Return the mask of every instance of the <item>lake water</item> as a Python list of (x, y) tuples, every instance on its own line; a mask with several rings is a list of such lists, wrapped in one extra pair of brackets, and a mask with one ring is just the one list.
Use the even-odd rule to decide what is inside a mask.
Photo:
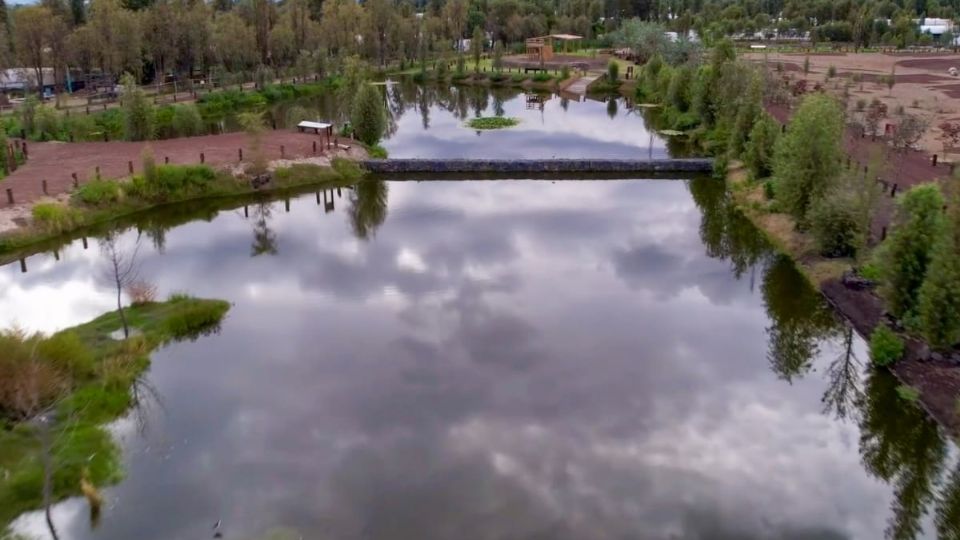
[[(218, 519), (224, 538), (255, 539), (794, 539), (957, 538), (960, 533), (960, 478), (955, 449), (920, 410), (898, 399), (893, 378), (869, 368), (864, 344), (834, 318), (824, 302), (730, 205), (721, 183), (709, 178), (663, 180), (366, 181), (359, 186), (193, 216), (150, 215), (120, 237), (128, 251), (138, 242), (142, 274), (161, 290), (227, 299), (234, 305), (218, 334), (170, 346), (156, 353), (147, 379), (155, 397), (112, 427), (124, 450), (126, 479), (104, 491), (108, 503), (98, 526), (92, 529), (83, 499), (64, 501), (52, 513), (62, 539), (211, 539)], [(100, 280), (103, 259), (93, 238), (85, 247), (79, 240), (19, 263), (0, 267), (0, 325), (51, 331), (85, 321), (113, 308), (110, 286)], [(397, 155), (412, 155), (421, 137), (416, 114), (404, 114), (387, 146)], [(44, 536), (43, 518), (34, 512), (17, 520), (17, 530)], [(439, 112), (430, 118), (438, 133), (470, 132)], [(484, 147), (515, 146), (510, 135), (483, 133)], [(462, 149), (459, 134), (440, 137)], [(520, 95), (503, 107), (526, 107)], [(571, 103), (569, 112), (597, 104)]]

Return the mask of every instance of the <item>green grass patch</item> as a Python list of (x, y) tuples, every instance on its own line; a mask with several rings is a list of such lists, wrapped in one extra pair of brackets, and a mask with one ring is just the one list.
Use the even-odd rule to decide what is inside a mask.
[(123, 197), (123, 191), (120, 183), (112, 180), (102, 180), (98, 179), (86, 183), (80, 186), (73, 194), (73, 198), (77, 201), (84, 204), (92, 206), (101, 206), (118, 202)]
[[(84, 324), (47, 336), (27, 336), (13, 332), (1, 333), (0, 338), (4, 350), (13, 353), (0, 358), (0, 371), (6, 374), (1, 386), (12, 389), (16, 382), (9, 377), (18, 373), (17, 362), (38, 362), (66, 386), (64, 395), (49, 404), (56, 404), (56, 422), (50, 432), (54, 464), (53, 485), (54, 499), (59, 500), (80, 494), (80, 480), (85, 475), (96, 486), (110, 485), (122, 477), (120, 450), (102, 425), (123, 415), (134, 402), (132, 387), (150, 364), (149, 354), (170, 341), (194, 338), (217, 328), (230, 306), (224, 301), (177, 296), (165, 302), (152, 302), (126, 308), (128, 323), (141, 334), (123, 341), (114, 340), (109, 335), (121, 326), (119, 312), (110, 312)], [(0, 466), (0, 530), (21, 513), (39, 508), (42, 503), (43, 470), (39, 437), (35, 426), (9, 415), (15, 407), (0, 401)], [(17, 342), (28, 345), (37, 354), (28, 358), (17, 354)], [(0, 398), (12, 395), (0, 387)]]
[(467, 126), (473, 129), (484, 130), (488, 130), (501, 129), (513, 127), (520, 123), (519, 119), (510, 117), (482, 117), (478, 118), (474, 118), (467, 122)]
[(73, 228), (81, 221), (81, 217), (75, 209), (58, 203), (40, 203), (33, 206), (32, 211), (32, 216), (37, 227), (44, 232), (58, 234)]
[(386, 159), (388, 156), (388, 152), (385, 148), (380, 145), (375, 145), (368, 147), (368, 153), (371, 158), (378, 159)]
[(896, 391), (899, 398), (911, 403), (915, 403), (919, 401), (920, 396), (920, 392), (915, 388), (911, 386), (907, 385), (900, 385), (896, 387)]

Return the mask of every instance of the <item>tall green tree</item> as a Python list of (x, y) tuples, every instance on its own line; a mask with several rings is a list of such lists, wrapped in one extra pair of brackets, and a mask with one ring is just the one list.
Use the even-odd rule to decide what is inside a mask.
[(769, 113), (761, 112), (750, 132), (745, 148), (744, 162), (752, 179), (760, 179), (769, 177), (773, 171), (773, 164), (774, 150), (781, 131), (780, 125)]
[(932, 346), (946, 348), (960, 342), (960, 192), (960, 187), (955, 178), (951, 183), (949, 196), (946, 229), (934, 246), (926, 276), (919, 291), (918, 306), (918, 313), (921, 332)]
[(807, 213), (816, 201), (824, 196), (833, 184), (840, 170), (841, 140), (843, 129), (843, 117), (841, 108), (834, 98), (824, 95), (812, 95), (805, 98), (787, 129), (787, 133), (780, 137), (776, 145), (773, 170), (776, 181), (776, 196), (785, 209), (802, 224), (806, 222)]
[(363, 84), (354, 102), (351, 114), (351, 124), (358, 139), (368, 145), (374, 145), (378, 143), (386, 128), (386, 115), (383, 97), (377, 87), (369, 84)]
[(887, 301), (889, 311), (897, 317), (908, 320), (915, 316), (919, 289), (923, 283), (930, 263), (932, 248), (944, 233), (944, 219), (942, 213), (944, 199), (938, 187), (933, 184), (924, 184), (911, 188), (898, 200), (897, 222), (893, 232), (881, 248), (880, 255), (883, 284), (881, 291)]

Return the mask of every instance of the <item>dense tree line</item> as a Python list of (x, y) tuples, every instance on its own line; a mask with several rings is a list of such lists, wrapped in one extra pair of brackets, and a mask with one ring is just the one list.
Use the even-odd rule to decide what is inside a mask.
[(412, 63), (422, 55), (453, 54), (460, 40), (471, 37), (478, 28), (493, 41), (513, 42), (548, 32), (573, 32), (593, 38), (605, 12), (602, 0), (565, 0), (547, 3), (540, 0), (450, 0), (432, 1), (419, 6), (408, 0), (368, 0), (362, 4), (351, 0), (140, 0), (41, 0), (37, 5), (10, 7), (0, 4), (0, 33), (0, 65), (32, 69), (38, 78), (42, 68), (54, 68), (58, 84), (65, 82), (67, 66), (88, 72), (99, 71), (118, 77), (128, 71), (141, 81), (162, 80), (174, 75), (199, 77), (216, 70), (236, 72), (267, 66), (274, 69), (296, 68), (313, 73), (322, 72), (333, 59), (356, 55), (377, 65)]

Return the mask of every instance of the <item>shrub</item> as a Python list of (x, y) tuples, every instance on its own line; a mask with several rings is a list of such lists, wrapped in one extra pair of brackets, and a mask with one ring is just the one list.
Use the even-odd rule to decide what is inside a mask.
[(861, 112), (862, 112), (866, 109), (867, 101), (863, 98), (859, 98), (856, 102), (856, 111)]
[(564, 64), (561, 69), (561, 73), (560, 76), (561, 80), (568, 80), (571, 76), (571, 74), (570, 69), (568, 65)]
[(56, 367), (71, 375), (75, 379), (86, 379), (95, 375), (96, 367), (96, 357), (74, 331), (63, 331), (55, 334), (39, 342), (37, 350), (41, 358), (52, 363)]
[(115, 181), (96, 179), (82, 185), (74, 192), (73, 196), (77, 201), (90, 206), (100, 206), (106, 204), (112, 204), (118, 202), (122, 196), (122, 190), (120, 184)]
[(856, 203), (843, 193), (834, 193), (817, 201), (812, 208), (807, 220), (810, 224), (811, 232), (817, 244), (821, 255), (828, 257), (853, 257), (861, 243), (862, 233)]
[(203, 120), (196, 105), (192, 104), (187, 104), (175, 107), (172, 122), (172, 127), (177, 136), (184, 137), (195, 136), (203, 134), (205, 130)]
[(39, 107), (36, 113), (36, 125), (39, 138), (44, 141), (49, 140), (59, 140), (62, 136), (62, 130), (59, 115), (52, 109), (48, 107)]
[(80, 115), (78, 114), (69, 116), (63, 120), (63, 128), (67, 133), (68, 137), (72, 136), (75, 141), (84, 141), (95, 140), (100, 134), (100, 129), (97, 124), (95, 118), (90, 115)]
[(73, 228), (79, 222), (79, 216), (75, 210), (63, 205), (56, 203), (40, 203), (35, 205), (32, 210), (32, 216), (36, 224), (42, 229), (48, 232), (59, 233)]
[(364, 173), (355, 161), (337, 157), (332, 160), (331, 165), (335, 172), (339, 175), (342, 180), (349, 181), (355, 181), (360, 179)]
[(543, 72), (538, 72), (532, 76), (532, 81), (539, 83), (550, 82), (553, 78), (549, 73)]
[(154, 176), (135, 176), (130, 183), (125, 185), (129, 194), (149, 201), (160, 202), (183, 198), (192, 194), (205, 191), (216, 177), (214, 170), (205, 165), (161, 165), (153, 167)]
[(888, 366), (896, 362), (903, 356), (905, 349), (904, 343), (894, 332), (884, 325), (878, 325), (871, 335), (869, 345), (869, 352), (872, 362), (878, 366)]
[(139, 280), (128, 284), (125, 291), (130, 299), (132, 305), (137, 306), (152, 303), (156, 300), (157, 287), (153, 284), (143, 280)]
[(351, 114), (351, 123), (359, 141), (371, 146), (377, 144), (383, 135), (386, 128), (386, 116), (382, 96), (377, 87), (364, 83), (355, 99)]
[(608, 62), (607, 71), (607, 78), (609, 82), (613, 83), (618, 81), (620, 68), (619, 64), (616, 60), (612, 59)]
[(512, 82), (517, 83), (521, 83), (527, 79), (527, 75), (520, 73), (516, 73), (511, 76), (511, 78)]
[(371, 158), (378, 159), (386, 159), (388, 156), (388, 151), (383, 147), (379, 145), (374, 145), (368, 148), (368, 152)]

